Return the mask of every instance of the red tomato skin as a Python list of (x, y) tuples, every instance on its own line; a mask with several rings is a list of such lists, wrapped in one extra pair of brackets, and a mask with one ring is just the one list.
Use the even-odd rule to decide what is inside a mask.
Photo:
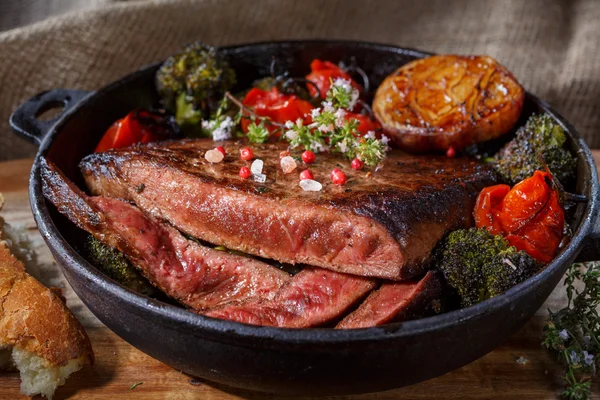
[(524, 251), (537, 260), (544, 263), (550, 262), (556, 254), (564, 234), (564, 212), (560, 203), (558, 192), (552, 189), (548, 183), (552, 177), (548, 172), (536, 171), (533, 176), (522, 181), (511, 189), (506, 185), (497, 185), (483, 189), (478, 196), (474, 212), (476, 227), (488, 229), (491, 233), (504, 235), (510, 245)]
[(215, 149), (223, 154), (223, 156), (226, 156), (226, 151), (224, 147), (223, 146), (219, 146), (215, 148)]
[(477, 197), (474, 213), (475, 224), (477, 228), (485, 228), (493, 234), (502, 234), (503, 230), (498, 215), (503, 200), (510, 191), (510, 186), (502, 184), (484, 188)]
[(550, 197), (552, 190), (546, 182), (546, 178), (551, 178), (550, 174), (546, 172), (536, 171), (533, 176), (516, 184), (506, 196), (502, 202), (502, 207), (499, 216), (504, 231), (508, 233), (512, 233), (524, 226), (539, 212), (543, 209)]
[(359, 121), (359, 125), (358, 125), (357, 129), (362, 135), (366, 135), (368, 132), (372, 131), (376, 132), (380, 131), (382, 127), (378, 121), (372, 119), (368, 116), (359, 113), (355, 113), (347, 112), (344, 117), (347, 120), (355, 119)]
[(563, 237), (564, 221), (564, 214), (557, 193), (552, 191), (550, 198), (543, 209), (527, 224), (522, 228), (518, 230), (515, 234), (527, 240), (539, 253), (534, 255), (530, 253), (533, 257), (545, 263), (551, 261), (554, 257), (561, 242)]
[[(350, 80), (350, 84), (360, 92), (364, 91), (363, 90), (362, 86), (352, 79), (350, 75), (344, 71), (337, 65), (328, 61), (322, 61), (318, 59), (314, 59), (311, 63), (311, 72), (306, 77), (306, 79), (314, 83), (318, 88), (321, 98), (325, 98), (325, 97), (331, 86), (331, 82), (338, 78)], [(307, 88), (311, 96), (315, 97), (318, 95), (317, 90), (312, 84), (307, 84)]]
[[(274, 122), (282, 124), (289, 120), (294, 122), (298, 119), (302, 119), (306, 123), (310, 123), (310, 111), (314, 108), (310, 102), (301, 99), (294, 95), (281, 94), (275, 86), (271, 91), (266, 91), (256, 88), (251, 89), (246, 96), (242, 103), (249, 108), (256, 114), (262, 117), (268, 117)], [(242, 118), (241, 125), (243, 131), (247, 133), (247, 128), (251, 121), (247, 118)], [(272, 133), (278, 130), (276, 126), (266, 123), (267, 130)]]
[(118, 120), (109, 127), (98, 144), (94, 152), (102, 152), (111, 149), (116, 149), (130, 146), (137, 143), (147, 143), (158, 140), (158, 137), (143, 127), (137, 119), (139, 114), (144, 113), (146, 117), (149, 113), (142, 111), (132, 111), (123, 118)]

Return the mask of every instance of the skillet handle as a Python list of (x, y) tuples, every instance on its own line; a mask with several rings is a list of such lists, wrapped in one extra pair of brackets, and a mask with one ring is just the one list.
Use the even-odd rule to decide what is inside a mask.
[[(65, 113), (76, 105), (82, 99), (91, 92), (86, 91), (67, 89), (54, 89), (37, 94), (19, 106), (11, 115), (9, 121), (12, 130), (19, 136), (39, 146), (43, 139), (50, 129)], [(46, 120), (38, 118), (44, 113), (52, 109), (58, 108), (62, 108), (58, 115)]]

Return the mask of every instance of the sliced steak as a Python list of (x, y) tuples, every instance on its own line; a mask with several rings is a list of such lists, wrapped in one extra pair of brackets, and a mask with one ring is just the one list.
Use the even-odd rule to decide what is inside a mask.
[(123, 252), (148, 280), (171, 297), (196, 310), (200, 311), (234, 301), (246, 300), (254, 297), (271, 298), (284, 283), (290, 279), (290, 275), (263, 262), (206, 247), (185, 238), (175, 229), (167, 224), (145, 216), (139, 209), (121, 200), (103, 197), (88, 197), (69, 181), (51, 163), (41, 159), (41, 172), (44, 196), (56, 206), (58, 210), (79, 227), (87, 231), (102, 242)]
[(337, 325), (335, 329), (366, 328), (396, 321), (402, 321), (419, 317), (422, 313), (439, 306), (442, 289), (441, 280), (437, 271), (429, 271), (421, 280), (389, 283), (385, 283), (377, 290), (371, 293), (358, 308), (347, 316)]
[(376, 281), (371, 279), (343, 274), (318, 268), (307, 267), (296, 275), (285, 285), (278, 292), (272, 300), (256, 300), (238, 303), (232, 303), (216, 309), (209, 310), (206, 315), (217, 318), (226, 319), (249, 324), (293, 328), (301, 328), (318, 326), (343, 316), (350, 307), (359, 301), (376, 286)]
[[(228, 154), (222, 163), (210, 164), (204, 158), (205, 151), (217, 145), (211, 140), (197, 139), (126, 148), (88, 155), (79, 165), (92, 193), (134, 201), (144, 212), (168, 221), (180, 230), (192, 236), (247, 253), (288, 263), (303, 263), (351, 274), (399, 280), (407, 279), (420, 274), (433, 247), (447, 231), (470, 226), (474, 201), (480, 189), (495, 182), (494, 173), (487, 167), (467, 158), (427, 157), (411, 156), (395, 151), (389, 153), (382, 167), (370, 173), (350, 169), (348, 161), (331, 154), (319, 154), (311, 169), (324, 188), (319, 192), (304, 192), (299, 185), (298, 174), (303, 166), (290, 174), (284, 174), (279, 165), (279, 152), (287, 148), (285, 142), (252, 146), (255, 156), (265, 162), (266, 183), (240, 179), (238, 174), (241, 166), (251, 164), (238, 158), (240, 148), (248, 145), (240, 142), (221, 142)], [(332, 184), (329, 176), (332, 168), (341, 167), (349, 177), (344, 187)]]

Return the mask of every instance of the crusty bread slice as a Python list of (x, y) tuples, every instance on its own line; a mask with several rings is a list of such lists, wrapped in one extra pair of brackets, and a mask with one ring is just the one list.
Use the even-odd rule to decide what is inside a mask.
[(0, 369), (17, 368), (20, 372), (22, 393), (29, 395), (41, 394), (51, 400), (56, 388), (64, 383), (67, 377), (84, 365), (93, 363), (93, 353), (89, 339), (83, 328), (66, 306), (53, 292), (25, 272), (25, 266), (11, 254), (6, 243), (0, 241)]

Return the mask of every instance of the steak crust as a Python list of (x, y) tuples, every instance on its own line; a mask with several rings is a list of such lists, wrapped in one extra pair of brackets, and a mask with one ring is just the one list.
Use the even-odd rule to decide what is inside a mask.
[[(264, 161), (267, 180), (263, 183), (240, 179), (238, 173), (241, 166), (249, 166), (250, 162), (239, 160), (239, 150), (248, 145), (242, 142), (226, 142), (216, 143), (211, 140), (197, 139), (144, 145), (93, 154), (83, 159), (80, 167), (87, 184), (93, 194), (125, 199), (133, 202), (146, 213), (170, 223), (185, 233), (209, 242), (254, 255), (293, 264), (302, 263), (350, 274), (396, 280), (408, 279), (421, 273), (435, 244), (449, 231), (470, 226), (472, 222), (471, 212), (477, 195), (482, 188), (496, 182), (492, 170), (471, 159), (411, 156), (398, 151), (390, 152), (381, 167), (371, 172), (350, 170), (347, 162), (332, 154), (318, 154), (317, 163), (310, 165), (316, 179), (324, 184), (321, 192), (305, 192), (299, 187), (297, 174), (303, 167), (286, 176), (279, 166), (279, 153), (288, 147), (283, 142), (253, 146), (254, 155)], [(228, 154), (220, 164), (211, 164), (205, 160), (204, 153), (216, 145), (222, 145)], [(329, 174), (333, 168), (342, 168), (348, 177), (348, 182), (343, 186), (331, 184)]]

